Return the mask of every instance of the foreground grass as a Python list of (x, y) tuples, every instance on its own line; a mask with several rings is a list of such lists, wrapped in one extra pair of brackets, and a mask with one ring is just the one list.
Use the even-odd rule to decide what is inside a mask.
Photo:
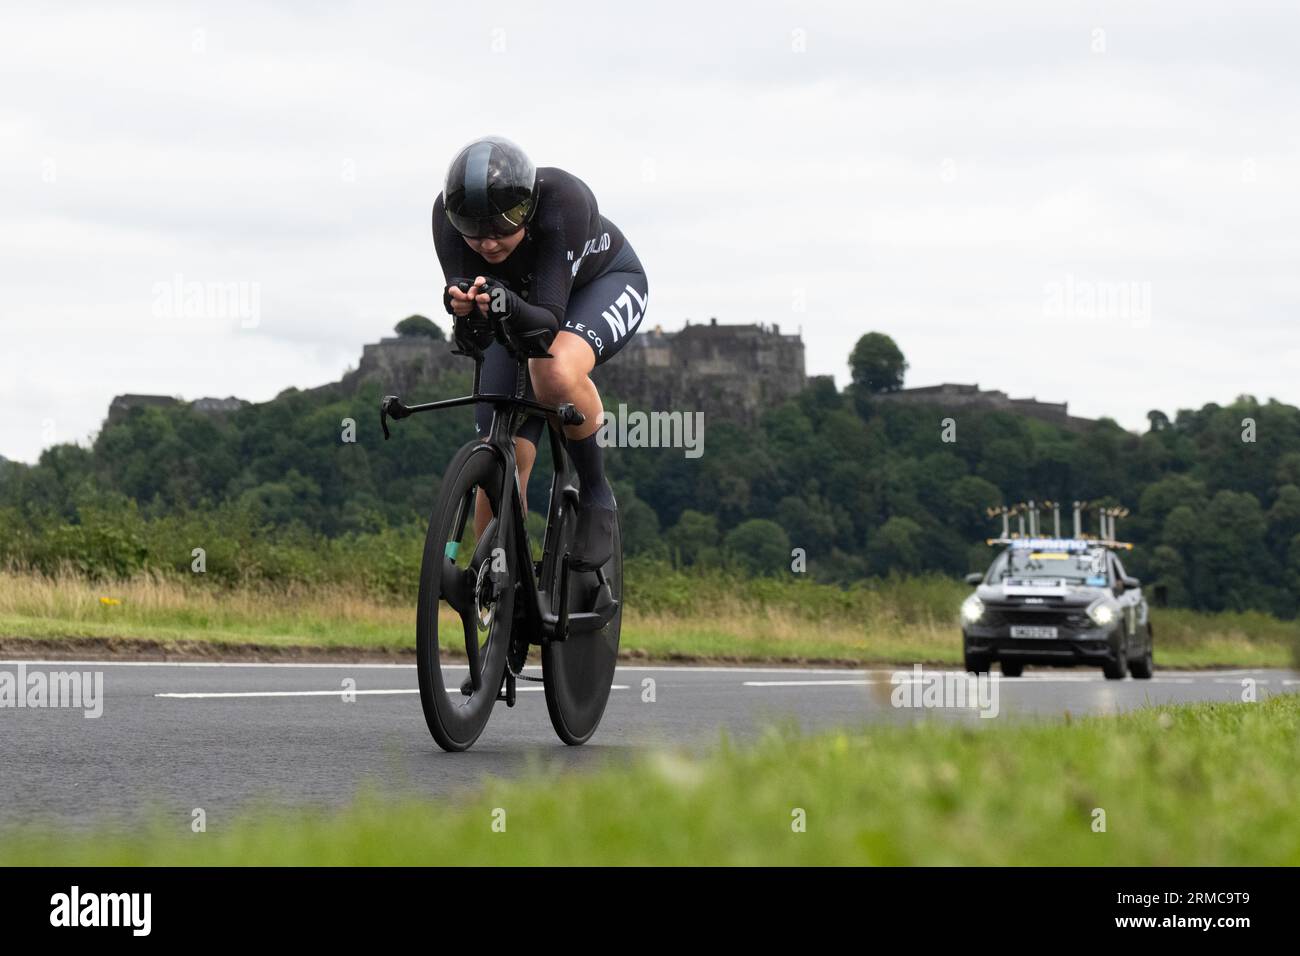
[[(960, 634), (954, 610), (968, 589), (959, 583), (936, 577), (894, 581), (848, 592), (818, 584), (663, 576), (642, 582), (632, 569), (621, 644), (627, 653), (656, 658), (837, 661), (866, 663), (925, 662), (954, 665), (961, 662)], [(0, 571), (0, 638), (146, 640), (173, 647), (308, 647), (400, 652), (413, 647), (414, 604), (338, 587), (307, 587), (215, 589), (168, 577), (140, 576), (120, 582), (92, 583), (74, 574), (57, 577)], [(1158, 664), (1171, 667), (1224, 666), (1290, 666), (1300, 626), (1255, 612), (1210, 615), (1180, 610), (1155, 611)]]
[[(187, 816), (127, 834), (108, 830), (88, 836), (16, 833), (0, 837), (0, 864), (81, 865), (761, 864), (766, 865), (1293, 865), (1300, 864), (1300, 816), (1293, 801), (1300, 784), (1300, 696), (1280, 695), (1256, 704), (1202, 704), (1152, 708), (1117, 717), (1023, 724), (988, 721), (974, 728), (940, 721), (801, 737), (791, 731), (771, 731), (756, 746), (738, 749), (725, 745), (706, 757), (664, 752), (589, 775), (536, 774), (513, 782), (496, 782), (459, 804), (362, 798), (341, 813), (262, 810), (192, 835)], [(792, 831), (796, 811), (805, 813), (806, 833)], [(1098, 809), (1105, 812), (1105, 832), (1093, 831)], [(492, 831), (504, 810), (505, 833)]]

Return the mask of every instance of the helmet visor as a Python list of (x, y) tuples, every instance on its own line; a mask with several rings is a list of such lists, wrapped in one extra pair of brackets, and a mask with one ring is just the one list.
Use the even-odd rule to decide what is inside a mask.
[(502, 213), (483, 218), (473, 218), (447, 210), (447, 216), (452, 225), (463, 237), (480, 239), (487, 238), (499, 238), (513, 234), (525, 225), (532, 210), (533, 200), (529, 198)]

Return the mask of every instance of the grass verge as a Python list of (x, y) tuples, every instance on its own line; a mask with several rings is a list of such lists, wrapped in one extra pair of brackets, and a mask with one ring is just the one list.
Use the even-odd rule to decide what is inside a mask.
[[(1300, 696), (1278, 695), (1255, 704), (1198, 704), (1149, 708), (1117, 717), (972, 727), (936, 721), (800, 737), (790, 729), (769, 731), (754, 747), (723, 746), (705, 756), (665, 752), (587, 775), (540, 774), (498, 783), (455, 805), (423, 801), (391, 802), (369, 795), (341, 812), (260, 810), (199, 835), (189, 832), (189, 819), (158, 820), (147, 829), (76, 836), (20, 832), (0, 838), (0, 864), (137, 865), (719, 864), (724, 865), (1300, 865), (1300, 818), (1293, 801), (1300, 784)], [(793, 831), (797, 812), (805, 814), (806, 832)], [(504, 812), (505, 832), (492, 830)]]
[[(124, 581), (94, 583), (72, 573), (55, 577), (0, 570), (0, 638), (42, 642), (49, 648), (64, 642), (77, 653), (147, 652), (185, 655), (321, 651), (389, 655), (413, 651), (414, 603), (378, 597), (368, 591), (326, 586), (221, 589), (167, 577), (142, 575)], [(700, 659), (763, 662), (911, 663), (960, 664), (962, 657), (955, 609), (968, 588), (940, 577), (890, 581), (848, 591), (811, 583), (668, 577), (642, 581), (631, 574), (621, 646), (628, 657), (670, 660)], [(1153, 611), (1157, 638), (1157, 664), (1164, 667), (1291, 666), (1300, 625), (1256, 612), (1209, 614), (1180, 610)]]

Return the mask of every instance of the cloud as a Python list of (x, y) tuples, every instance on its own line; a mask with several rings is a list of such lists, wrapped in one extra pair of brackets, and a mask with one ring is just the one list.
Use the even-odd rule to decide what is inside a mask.
[[(963, 381), (1070, 403), (1072, 410), (1143, 428), (1146, 410), (1227, 401), (1243, 389), (1296, 402), (1297, 306), (1297, 71), (1292, 50), (1297, 14), (1285, 5), (1188, 3), (1089, 5), (919, 3), (870, 9), (833, 3), (661, 4), (642, 10), (599, 3), (443, 5), (329, 3), (293, 9), (251, 4), (30, 8), (0, 15), (0, 205), (0, 406), (0, 455), (32, 461), (46, 442), (32, 422), (53, 415), (64, 438), (92, 434), (114, 394), (126, 391), (271, 397), (286, 386), (329, 382), (403, 315), (440, 307), (428, 215), (446, 161), (460, 144), (487, 130), (511, 134), (543, 165), (560, 165), (585, 179), (646, 262), (654, 295), (647, 321), (675, 329), (687, 318), (802, 326), (810, 372), (846, 376), (845, 358), (857, 336), (873, 328), (894, 335), (910, 359), (910, 384)], [(187, 282), (257, 286), (263, 309), (257, 328), (155, 315), (153, 289), (179, 275)], [(1046, 290), (1064, 282), (1138, 285), (1151, 291), (1149, 322), (1048, 315)]]

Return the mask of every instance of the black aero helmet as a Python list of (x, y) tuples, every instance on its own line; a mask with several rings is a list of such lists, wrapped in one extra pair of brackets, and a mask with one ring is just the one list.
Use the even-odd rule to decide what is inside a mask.
[(514, 233), (529, 220), (536, 206), (536, 169), (519, 145), (504, 137), (490, 136), (473, 141), (459, 151), (448, 168), (443, 193), (446, 213), (451, 223), (462, 235), (473, 238), (497, 237)]

